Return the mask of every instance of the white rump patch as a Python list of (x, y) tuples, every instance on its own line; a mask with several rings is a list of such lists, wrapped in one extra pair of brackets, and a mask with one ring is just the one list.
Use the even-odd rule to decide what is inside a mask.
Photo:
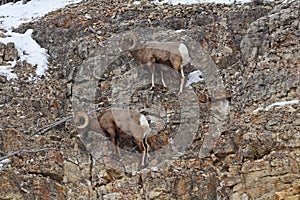
[(183, 59), (183, 66), (190, 62), (190, 59), (188, 50), (187, 46), (183, 43), (180, 43), (179, 48), (178, 46), (178, 50)]
[(145, 116), (143, 115), (141, 115), (140, 118), (140, 124), (143, 126), (147, 126), (148, 128), (149, 125), (147, 120)]
[(186, 54), (188, 54), (188, 50), (185, 44), (181, 43), (180, 44), (178, 48), (178, 52), (179, 51), (181, 55)]

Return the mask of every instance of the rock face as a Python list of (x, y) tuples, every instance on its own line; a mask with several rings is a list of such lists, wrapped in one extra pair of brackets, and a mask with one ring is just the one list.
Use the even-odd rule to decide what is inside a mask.
[(18, 52), (16, 48), (15, 49), (15, 44), (12, 42), (10, 42), (5, 45), (5, 44), (0, 42), (0, 68), (2, 64), (3, 65), (7, 65), (8, 60), (9, 61), (13, 61), (18, 59)]
[[(0, 199), (199, 199), (300, 199), (300, 96), (300, 47), (299, 20), (300, 6), (299, 1), (294, 0), (283, 3), (274, 3), (235, 5), (200, 4), (194, 5), (155, 5), (145, 1), (139, 5), (121, 0), (110, 3), (98, 0), (73, 5), (51, 13), (36, 22), (23, 25), (15, 31), (23, 32), (30, 28), (34, 29), (34, 37), (42, 47), (48, 49), (51, 64), (45, 76), (39, 79), (34, 79), (27, 74), (34, 68), (26, 63), (18, 63), (14, 70), (19, 80), (0, 81), (0, 188)], [(94, 67), (99, 61), (97, 55), (106, 54), (102, 61), (108, 61), (114, 50), (107, 48), (106, 52), (101, 52), (106, 40), (116, 33), (147, 26), (155, 27), (164, 26), (168, 31), (163, 35), (172, 38), (188, 36), (201, 45), (206, 52), (212, 57), (226, 90), (226, 95), (219, 98), (218, 94), (212, 94), (208, 84), (198, 83), (192, 85), (198, 103), (197, 108), (199, 120), (192, 117), (187, 121), (198, 126), (193, 131), (193, 139), (186, 149), (171, 157), (167, 153), (177, 147), (176, 135), (180, 129), (181, 117), (186, 112), (182, 107), (182, 103), (191, 100), (178, 97), (171, 92), (159, 87), (152, 90), (145, 86), (132, 92), (127, 107), (144, 112), (152, 128), (159, 133), (151, 135), (147, 140), (150, 146), (150, 166), (140, 171), (133, 170), (140, 157), (123, 153), (123, 160), (106, 155), (96, 159), (99, 154), (89, 151), (93, 145), (97, 148), (97, 141), (104, 141), (99, 149), (111, 144), (101, 135), (91, 132), (79, 137), (75, 127), (70, 120), (43, 133), (35, 131), (66, 116), (72, 115), (72, 111), (76, 109), (70, 100), (77, 101), (83, 104), (87, 102), (91, 78), (97, 86), (94, 103), (98, 107), (110, 105), (119, 97), (128, 95), (129, 88), (136, 83), (134, 78), (138, 73), (149, 78), (149, 72), (142, 67), (134, 71), (136, 64), (129, 55), (123, 54), (112, 62), (99, 78)], [(221, 129), (215, 128), (211, 120), (218, 113), (215, 109), (223, 99), (227, 99), (230, 110)], [(136, 152), (134, 144), (129, 140), (121, 142), (122, 150)], [(0, 44), (0, 58), (5, 59), (6, 48), (14, 49), (11, 43), (6, 45)], [(177, 74), (166, 73), (165, 78), (168, 86)], [(274, 102), (294, 102), (285, 106), (267, 107)], [(194, 69), (191, 64), (185, 68), (186, 75)], [(86, 87), (74, 89), (76, 82), (82, 83)], [(204, 146), (207, 150), (204, 156), (198, 157)], [(124, 82), (122, 77), (126, 77), (132, 82)], [(145, 39), (151, 40), (150, 36), (145, 33)], [(14, 152), (21, 149), (32, 151)], [(146, 77), (141, 82), (148, 83)], [(194, 110), (193, 105), (188, 105)]]

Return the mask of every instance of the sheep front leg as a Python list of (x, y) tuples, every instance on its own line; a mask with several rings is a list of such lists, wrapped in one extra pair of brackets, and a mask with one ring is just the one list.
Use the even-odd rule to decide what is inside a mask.
[(109, 134), (112, 144), (113, 142), (114, 148), (114, 154), (119, 156), (121, 159), (121, 154), (119, 148), (119, 140), (117, 139), (117, 135), (115, 131), (113, 131), (115, 130), (111, 128), (107, 130), (108, 135)]
[(145, 148), (142, 152), (142, 155), (140, 165), (142, 167), (144, 167), (146, 163), (146, 159), (145, 161), (146, 157), (146, 150)]
[(152, 62), (148, 63), (147, 64), (148, 68), (150, 69), (151, 75), (151, 81), (152, 85), (150, 89), (153, 89), (155, 86), (154, 81), (155, 69), (155, 65), (152, 64)]
[(142, 145), (143, 143), (144, 150), (142, 152), (142, 162), (143, 166), (147, 165), (149, 160), (148, 161), (149, 157), (149, 153), (148, 155), (149, 147), (149, 146), (147, 142), (147, 138), (146, 136), (143, 140)]

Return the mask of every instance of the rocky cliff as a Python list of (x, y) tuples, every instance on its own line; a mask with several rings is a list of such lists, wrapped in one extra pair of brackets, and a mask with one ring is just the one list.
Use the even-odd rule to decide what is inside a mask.
[[(137, 4), (120, 0), (112, 2), (96, 0), (69, 6), (51, 13), (36, 22), (24, 24), (15, 31), (24, 32), (30, 28), (34, 30), (33, 37), (44, 48), (48, 49), (50, 66), (44, 77), (37, 77), (34, 73), (35, 67), (25, 62), (17, 63), (14, 71), (19, 78), (15, 80), (7, 80), (1, 76), (0, 101), (0, 154), (1, 158), (0, 183), (0, 199), (234, 199), (300, 199), (300, 96), (300, 40), (300, 2), (295, 0), (278, 3), (274, 2), (259, 4), (228, 5), (208, 4), (182, 5), (155, 5), (148, 2)], [(220, 102), (218, 94), (212, 94), (209, 83), (196, 83), (192, 85), (198, 103), (197, 108), (200, 114), (189, 120), (195, 122), (198, 128), (194, 129), (192, 140), (183, 153), (164, 160), (162, 165), (154, 165), (160, 161), (155, 152), (172, 141), (176, 141), (176, 134), (180, 128), (180, 100), (175, 95), (161, 88), (155, 88), (153, 92), (146, 88), (142, 88), (131, 95), (130, 105), (149, 114), (154, 110), (155, 105), (162, 105), (168, 120), (159, 129), (159, 134), (148, 138), (151, 152), (150, 166), (140, 171), (128, 169), (128, 163), (119, 161), (112, 157), (95, 158), (95, 154), (90, 149), (96, 145), (93, 141), (83, 142), (71, 121), (67, 121), (43, 133), (35, 131), (72, 114), (74, 107), (73, 99), (79, 95), (84, 98), (84, 91), (77, 95), (74, 88), (78, 82), (86, 82), (89, 77), (77, 80), (76, 75), (91, 70), (102, 51), (106, 41), (116, 34), (129, 30), (135, 30), (150, 26), (158, 30), (163, 26), (167, 31), (167, 37), (187, 36), (200, 45), (212, 59), (225, 90)], [(116, 88), (114, 84), (123, 82), (119, 77), (130, 75), (130, 68), (136, 65), (129, 55), (123, 54), (110, 65), (96, 81), (96, 107), (109, 105), (113, 101)], [(229, 109), (221, 128), (214, 127), (215, 108), (219, 106), (219, 102), (226, 103)], [(194, 67), (189, 64), (185, 70), (186, 76)], [(171, 74), (167, 74), (165, 79), (175, 77)], [(135, 146), (128, 142), (129, 150)], [(129, 156), (133, 163), (138, 159)], [(162, 121), (154, 120), (154, 126)], [(277, 102), (291, 102), (284, 105)], [(96, 138), (91, 132), (92, 141)], [(162, 158), (168, 153), (162, 153)]]

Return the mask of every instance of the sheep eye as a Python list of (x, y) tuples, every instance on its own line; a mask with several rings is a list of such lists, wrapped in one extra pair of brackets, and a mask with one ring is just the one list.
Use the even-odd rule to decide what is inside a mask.
[(77, 122), (76, 125), (79, 126), (83, 125), (85, 123), (85, 119), (84, 118), (80, 118)]
[(133, 44), (133, 40), (132, 39), (128, 39), (128, 43), (131, 44)]

